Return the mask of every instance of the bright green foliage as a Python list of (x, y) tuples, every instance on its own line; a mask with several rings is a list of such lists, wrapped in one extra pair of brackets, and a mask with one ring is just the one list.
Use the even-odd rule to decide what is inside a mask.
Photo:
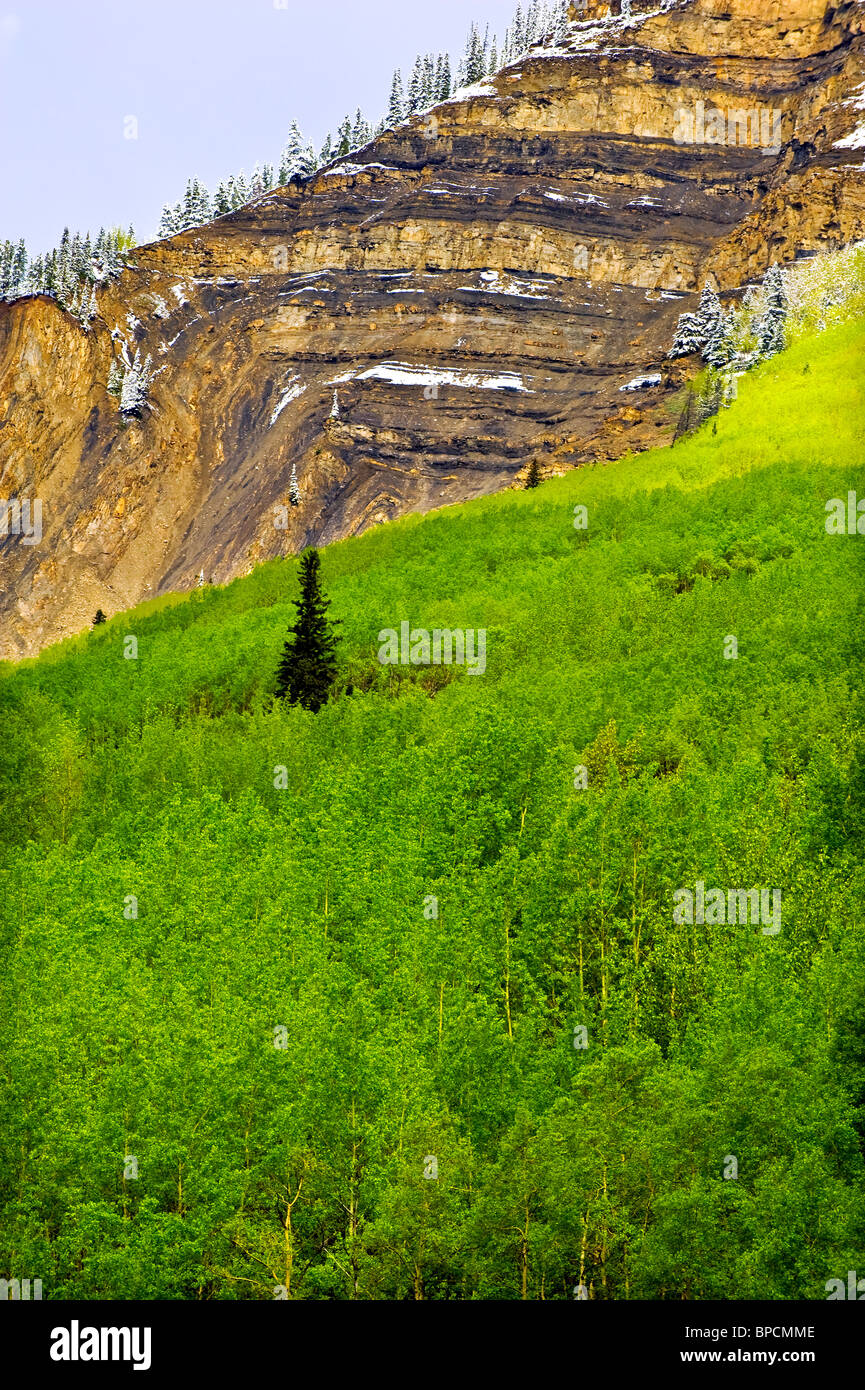
[[(317, 714), (272, 697), (275, 654), (293, 617), (298, 562), (272, 562), (235, 584), (155, 601), (0, 674), (0, 845), (0, 1273), (43, 1278), (45, 1297), (228, 1299), (572, 1298), (579, 1283), (595, 1298), (814, 1298), (864, 1260), (865, 965), (862, 952), (865, 759), (861, 706), (864, 537), (826, 534), (825, 503), (861, 486), (862, 322), (802, 341), (744, 378), (733, 406), (679, 445), (380, 528), (322, 551), (322, 580), (345, 634), (336, 694)], [(401, 625), (487, 630), (487, 670), (378, 665), (378, 633)], [(673, 923), (673, 894), (696, 884), (782, 890), (783, 930)]]

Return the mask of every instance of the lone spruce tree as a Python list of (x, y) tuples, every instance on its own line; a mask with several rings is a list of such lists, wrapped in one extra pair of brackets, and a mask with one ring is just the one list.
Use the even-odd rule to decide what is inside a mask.
[(540, 469), (537, 459), (532, 459), (530, 463), (525, 483), (525, 489), (533, 489), (539, 486), (541, 479)]
[(302, 554), (300, 562), (301, 596), (295, 601), (297, 619), (284, 648), (277, 675), (277, 696), (317, 713), (327, 701), (336, 676), (335, 645), (340, 639), (333, 630), (338, 622), (329, 620), (326, 614), (331, 602), (323, 596), (319, 581), (320, 559), (316, 548), (310, 548)]

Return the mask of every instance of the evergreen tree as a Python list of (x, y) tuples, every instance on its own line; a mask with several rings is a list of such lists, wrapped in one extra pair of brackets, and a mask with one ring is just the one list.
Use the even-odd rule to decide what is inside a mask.
[(533, 458), (530, 463), (525, 485), (525, 489), (533, 489), (537, 487), (541, 480), (540, 468), (537, 459)]
[(107, 390), (109, 394), (119, 397), (122, 391), (124, 374), (124, 369), (117, 360), (113, 360), (110, 366), (107, 381)]
[(672, 348), (668, 355), (671, 360), (695, 353), (701, 350), (703, 344), (700, 333), (697, 315), (691, 312), (685, 312), (680, 316), (677, 327)]
[(298, 507), (302, 501), (296, 470), (296, 464), (293, 462), (289, 486), (289, 500), (292, 507)]
[(704, 350), (704, 358), (713, 368), (720, 369), (727, 366), (732, 360), (736, 352), (734, 339), (735, 323), (733, 316), (722, 313), (717, 328), (712, 338), (707, 344)]
[(511, 32), (513, 52), (514, 57), (518, 56), (524, 52), (526, 47), (526, 33), (521, 5), (519, 3), (516, 9)]
[(446, 101), (452, 95), (452, 86), (450, 62), (450, 56), (446, 53), (440, 56), (436, 84), (436, 101)]
[(27, 293), (36, 294), (41, 293), (44, 287), (45, 270), (43, 257), (39, 255), (31, 263), (28, 269), (27, 280), (26, 285)]
[(714, 338), (719, 328), (723, 314), (722, 307), (717, 293), (711, 284), (707, 281), (702, 292), (700, 303), (696, 314), (697, 330), (701, 341), (701, 345), (704, 349)]
[(352, 144), (352, 148), (356, 150), (361, 148), (370, 140), (370, 129), (368, 124), (364, 118), (359, 107), (356, 112), (351, 138)]
[[(48, 294), (54, 295), (56, 291), (56, 283), (57, 251), (53, 250), (46, 256), (45, 269), (45, 289)], [(0, 288), (0, 298), (2, 298), (2, 288)]]
[(194, 225), (200, 226), (210, 221), (212, 215), (210, 194), (206, 186), (195, 179), (194, 184), (194, 205), (193, 210), (195, 218)]
[(783, 270), (776, 262), (769, 269), (764, 277), (763, 286), (765, 294), (766, 307), (758, 325), (759, 352), (762, 357), (771, 357), (784, 349), (786, 338), (786, 324), (789, 308), (789, 304)]
[(143, 362), (141, 358), (140, 349), (136, 349), (135, 357), (131, 365), (127, 365), (123, 378), (120, 397), (120, 409), (124, 416), (141, 418), (147, 399), (149, 385), (152, 377), (152, 359), (149, 355)]
[(401, 73), (398, 68), (393, 75), (391, 93), (387, 118), (389, 126), (395, 126), (401, 123), (405, 115), (405, 103)]
[(349, 117), (346, 117), (341, 124), (337, 132), (337, 147), (336, 151), (337, 157), (343, 158), (351, 153), (351, 121)]
[(423, 91), (424, 71), (422, 59), (417, 56), (408, 86), (408, 114), (413, 115), (420, 109), (423, 103)]
[(25, 293), (28, 258), (25, 241), (21, 238), (18, 242), (13, 254), (11, 270), (11, 284), (9, 298), (16, 298)]
[(463, 85), (471, 85), (481, 80), (486, 75), (486, 62), (484, 45), (476, 25), (472, 24), (470, 30), (463, 65)]
[(328, 133), (321, 150), (319, 158), (319, 167), (323, 167), (332, 161), (334, 157), (332, 134)]
[(161, 240), (173, 236), (178, 229), (178, 223), (180, 219), (181, 210), (179, 205), (165, 205), (163, 208), (159, 226), (158, 236)]
[(11, 286), (11, 280), (12, 260), (14, 252), (13, 244), (9, 240), (5, 240), (0, 249), (0, 300), (5, 300)]
[(100, 607), (97, 611), (93, 619), (93, 626), (94, 628), (107, 622), (106, 616)]
[(320, 559), (317, 549), (311, 548), (303, 553), (300, 560), (301, 597), (294, 601), (297, 612), (297, 619), (286, 642), (277, 674), (276, 696), (316, 713), (327, 701), (336, 677), (335, 647), (339, 639), (334, 630), (336, 623), (326, 617), (331, 601), (324, 598), (320, 585)]

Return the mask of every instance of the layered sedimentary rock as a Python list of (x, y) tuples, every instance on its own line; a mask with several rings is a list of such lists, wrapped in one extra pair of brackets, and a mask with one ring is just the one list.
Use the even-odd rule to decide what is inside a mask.
[[(166, 590), (229, 580), (264, 559), (361, 532), (375, 523), (503, 488), (520, 477), (533, 457), (551, 472), (670, 439), (675, 379), (661, 371), (677, 318), (711, 275), (728, 292), (761, 275), (770, 264), (860, 238), (864, 228), (865, 5), (855, 0), (683, 0), (656, 4), (589, 1), (573, 5), (568, 37), (381, 136), (364, 150), (208, 226), (138, 249), (132, 267), (98, 294), (98, 316), (88, 329), (44, 296), (0, 305), (0, 498), (40, 499), (43, 534), (0, 538), (0, 656), (19, 656), (87, 625), (98, 606), (110, 614)], [(108, 388), (111, 363), (138, 350), (154, 372), (141, 416), (123, 415)], [(293, 468), (301, 503), (289, 505)]]

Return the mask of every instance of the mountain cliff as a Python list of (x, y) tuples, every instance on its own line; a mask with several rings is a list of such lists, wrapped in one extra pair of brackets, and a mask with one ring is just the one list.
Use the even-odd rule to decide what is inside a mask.
[[(382, 135), (363, 150), (211, 224), (138, 249), (132, 266), (102, 290), (89, 328), (44, 295), (0, 305), (0, 498), (41, 502), (41, 535), (0, 538), (0, 657), (20, 657), (87, 625), (98, 607), (111, 614), (164, 591), (229, 580), (267, 558), (358, 533), (379, 522), (508, 487), (534, 459), (553, 472), (669, 440), (677, 375), (663, 366), (678, 316), (693, 305), (707, 275), (732, 293), (776, 263), (847, 243), (865, 230), (865, 69), (862, 0), (683, 0), (659, 4), (588, 1), (572, 7), (568, 36)], [(138, 357), (141, 400), (120, 399), (108, 386)]]

